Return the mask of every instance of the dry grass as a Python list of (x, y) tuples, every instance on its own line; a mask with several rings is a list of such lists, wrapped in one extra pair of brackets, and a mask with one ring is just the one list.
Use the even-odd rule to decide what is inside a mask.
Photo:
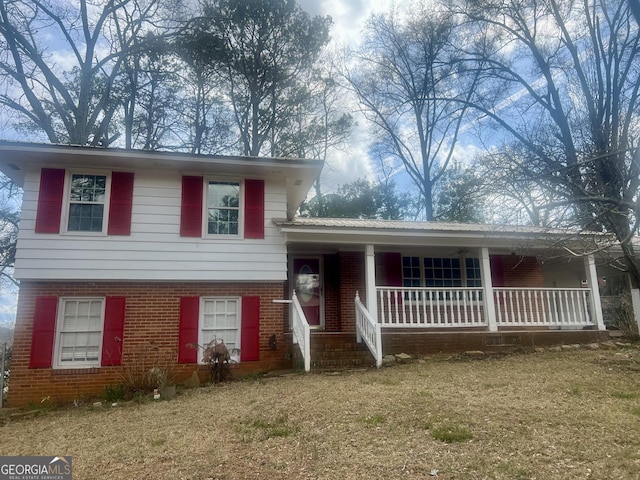
[(435, 359), (390, 368), (337, 375), (312, 374), (244, 381), (190, 391), (169, 402), (132, 403), (115, 408), (93, 409), (85, 407), (55, 410), (35, 418), (9, 422), (0, 429), (0, 450), (3, 455), (73, 455), (74, 478), (81, 479), (226, 479), (271, 478), (304, 479), (368, 478), (372, 479), (425, 478), (454, 479), (640, 479), (640, 348), (608, 351), (576, 351), (523, 354), (481, 360)]

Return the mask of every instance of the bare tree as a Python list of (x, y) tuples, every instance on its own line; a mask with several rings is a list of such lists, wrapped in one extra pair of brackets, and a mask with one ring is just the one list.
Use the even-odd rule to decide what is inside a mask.
[(456, 60), (456, 50), (453, 45), (455, 20), (432, 6), (427, 7), (413, 9), (410, 17), (400, 18), (393, 14), (374, 16), (369, 22), (365, 46), (354, 54), (356, 63), (346, 75), (351, 87), (358, 97), (366, 116), (376, 127), (390, 156), (397, 158), (420, 191), (427, 220), (434, 220), (433, 199), (436, 185), (442, 177), (453, 157), (456, 143), (468, 109), (467, 103), (475, 89), (476, 78), (461, 70)]
[[(293, 156), (299, 158), (311, 158), (325, 162), (324, 172), (332, 168), (330, 161), (331, 155), (345, 148), (354, 124), (353, 116), (345, 111), (347, 107), (344, 102), (346, 92), (336, 81), (337, 74), (332, 56), (326, 53), (321, 58), (321, 67), (313, 69), (305, 84), (300, 86), (297, 98), (293, 103), (290, 114), (282, 121), (278, 130), (275, 156)], [(321, 176), (314, 181), (315, 198), (318, 200), (316, 210), (319, 216), (326, 216)]]
[(15, 259), (17, 235), (18, 231), (19, 209), (17, 205), (21, 196), (21, 190), (17, 185), (4, 175), (0, 175), (0, 283), (8, 282), (17, 286), (17, 281), (13, 278), (13, 270)]
[(638, 192), (640, 168), (637, 149), (639, 108), (640, 38), (638, 26), (625, 0), (489, 0), (469, 2), (454, 12), (463, 15), (476, 29), (477, 49), (466, 51), (465, 68), (475, 66), (487, 82), (479, 92), (493, 92), (473, 100), (473, 106), (504, 132), (517, 141), (527, 156), (527, 161), (514, 164), (513, 172), (537, 181), (540, 186), (553, 193), (554, 201), (536, 207), (552, 209), (569, 206), (572, 216), (568, 219), (583, 229), (604, 231), (613, 235), (622, 248), (626, 264), (635, 286), (640, 286), (640, 261), (635, 255), (632, 239), (637, 230), (640, 208)]
[(182, 71), (180, 81), (182, 88), (184, 111), (182, 115), (184, 128), (188, 132), (179, 145), (188, 149), (192, 153), (218, 153), (222, 151), (238, 151), (240, 142), (238, 132), (233, 120), (231, 110), (226, 106), (223, 92), (225, 87), (217, 62), (218, 58), (218, 39), (209, 32), (197, 26), (192, 26), (185, 29), (172, 46), (181, 60)]
[(215, 66), (218, 74), (224, 81), (224, 94), (230, 104), (242, 145), (241, 153), (248, 155), (275, 154), (277, 131), (295, 106), (296, 96), (323, 48), (329, 40), (328, 32), (331, 21), (328, 17), (311, 17), (293, 0), (210, 0), (203, 3), (202, 16), (192, 20), (185, 34), (204, 40), (199, 49), (192, 51), (201, 56), (201, 61)]
[(51, 143), (65, 142), (77, 144), (110, 144), (114, 139), (109, 128), (114, 115), (122, 103), (116, 85), (126, 58), (141, 45), (138, 41), (141, 33), (155, 29), (156, 0), (104, 0), (97, 2), (81, 0), (76, 4), (43, 0), (0, 0), (0, 81), (3, 87), (0, 93), (0, 105), (11, 112), (27, 127), (44, 133)]

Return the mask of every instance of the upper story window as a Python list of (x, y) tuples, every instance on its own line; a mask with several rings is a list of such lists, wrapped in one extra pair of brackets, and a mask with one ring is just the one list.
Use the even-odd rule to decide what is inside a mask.
[(102, 348), (102, 336), (104, 321), (104, 298), (61, 298), (60, 303), (60, 309), (56, 339), (55, 358), (55, 365), (60, 368), (100, 367), (100, 355)]
[(209, 181), (207, 192), (207, 230), (208, 234), (217, 235), (238, 235), (240, 222), (240, 183), (236, 182), (231, 182)]
[(61, 169), (43, 168), (41, 172), (35, 226), (35, 233), (56, 234), (65, 232), (116, 235), (131, 235), (134, 176), (133, 172), (71, 172)]
[(107, 184), (107, 175), (77, 174), (71, 174), (69, 189), (69, 205), (68, 214), (67, 231), (74, 232), (103, 232)]
[(234, 181), (222, 181), (218, 179), (209, 180), (199, 176), (182, 176), (182, 187), (180, 219), (180, 237), (201, 237), (207, 235), (211, 238), (232, 237), (248, 239), (265, 239), (265, 181), (260, 179), (246, 179)]

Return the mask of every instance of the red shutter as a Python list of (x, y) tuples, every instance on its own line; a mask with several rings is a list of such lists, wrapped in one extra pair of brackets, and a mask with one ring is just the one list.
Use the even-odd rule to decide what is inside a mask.
[(63, 169), (57, 169), (43, 168), (41, 172), (39, 193), (35, 226), (35, 233), (60, 233), (61, 212), (62, 208), (65, 172)]
[(121, 365), (122, 361), (122, 351), (124, 331), (126, 297), (107, 297), (106, 299), (102, 351), (102, 355), (101, 366), (114, 366)]
[(180, 319), (179, 332), (178, 363), (197, 363), (198, 324), (199, 320), (199, 307), (200, 301), (199, 297), (182, 297), (180, 300)]
[[(403, 277), (402, 254), (395, 252), (383, 252), (381, 253), (376, 253), (376, 281), (380, 286), (399, 287), (403, 287)], [(391, 297), (392, 304), (402, 304), (402, 294), (398, 293)]]
[(384, 286), (392, 286), (399, 287), (403, 286), (402, 256), (400, 253), (392, 252), (379, 253), (381, 260), (379, 264), (382, 269), (382, 280)]
[(182, 176), (181, 220), (180, 227), (180, 236), (185, 237), (202, 237), (202, 213), (203, 191), (203, 177), (195, 176)]
[(264, 231), (265, 213), (264, 204), (265, 186), (263, 180), (245, 180), (245, 195), (244, 218), (244, 237), (250, 239), (264, 239)]
[(108, 235), (130, 235), (131, 229), (131, 221), (133, 196), (134, 174), (130, 172), (113, 172), (111, 179), (111, 190), (108, 225)]
[(260, 297), (256, 296), (247, 296), (242, 298), (241, 340), (241, 361), (258, 361), (260, 357), (259, 352), (260, 308)]
[(505, 287), (505, 282), (504, 269), (503, 260), (502, 256), (490, 256), (491, 281), (493, 287)]
[(35, 304), (32, 338), (30, 361), (30, 368), (50, 368), (52, 364), (53, 348), (55, 336), (56, 316), (58, 300), (57, 297), (36, 297)]

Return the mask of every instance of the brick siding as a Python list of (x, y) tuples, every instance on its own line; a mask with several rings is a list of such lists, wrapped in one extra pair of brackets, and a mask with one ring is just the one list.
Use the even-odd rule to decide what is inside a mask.
[(496, 333), (467, 329), (460, 331), (413, 331), (392, 330), (384, 329), (382, 335), (383, 351), (385, 355), (404, 353), (415, 355), (426, 355), (440, 353), (459, 353), (472, 350), (476, 350), (491, 352), (499, 352), (505, 349), (543, 347), (562, 344), (582, 344), (603, 341), (609, 338), (608, 332), (595, 330), (529, 330), (503, 331)]
[(359, 292), (361, 300), (366, 305), (366, 293), (365, 264), (365, 257), (363, 252), (341, 252), (338, 254), (340, 269), (340, 290), (339, 294), (340, 310), (340, 320), (342, 332), (353, 332), (355, 335), (355, 305), (354, 301), (356, 292)]
[[(260, 296), (260, 360), (255, 362), (242, 362), (234, 373), (242, 374), (272, 369), (287, 368), (291, 367), (291, 344), (284, 336), (288, 329), (285, 314), (286, 305), (274, 304), (271, 300), (284, 298), (284, 285), (279, 282), (253, 283), (92, 283), (26, 282), (21, 283), (13, 348), (10, 385), (7, 405), (11, 407), (26, 406), (31, 402), (38, 403), (47, 395), (54, 401), (64, 402), (100, 394), (106, 385), (123, 383), (123, 377), (142, 360), (152, 356), (156, 364), (170, 367), (177, 381), (182, 381), (196, 370), (203, 381), (207, 375), (206, 367), (193, 364), (177, 364), (180, 298), (184, 296)], [(84, 369), (30, 369), (29, 364), (35, 300), (39, 296), (126, 296), (125, 325), (122, 356), (122, 366)], [(275, 350), (270, 343), (271, 336), (275, 336)]]
[(513, 255), (502, 256), (502, 261), (505, 287), (524, 288), (544, 288), (544, 277), (542, 267), (535, 257), (524, 257)]

